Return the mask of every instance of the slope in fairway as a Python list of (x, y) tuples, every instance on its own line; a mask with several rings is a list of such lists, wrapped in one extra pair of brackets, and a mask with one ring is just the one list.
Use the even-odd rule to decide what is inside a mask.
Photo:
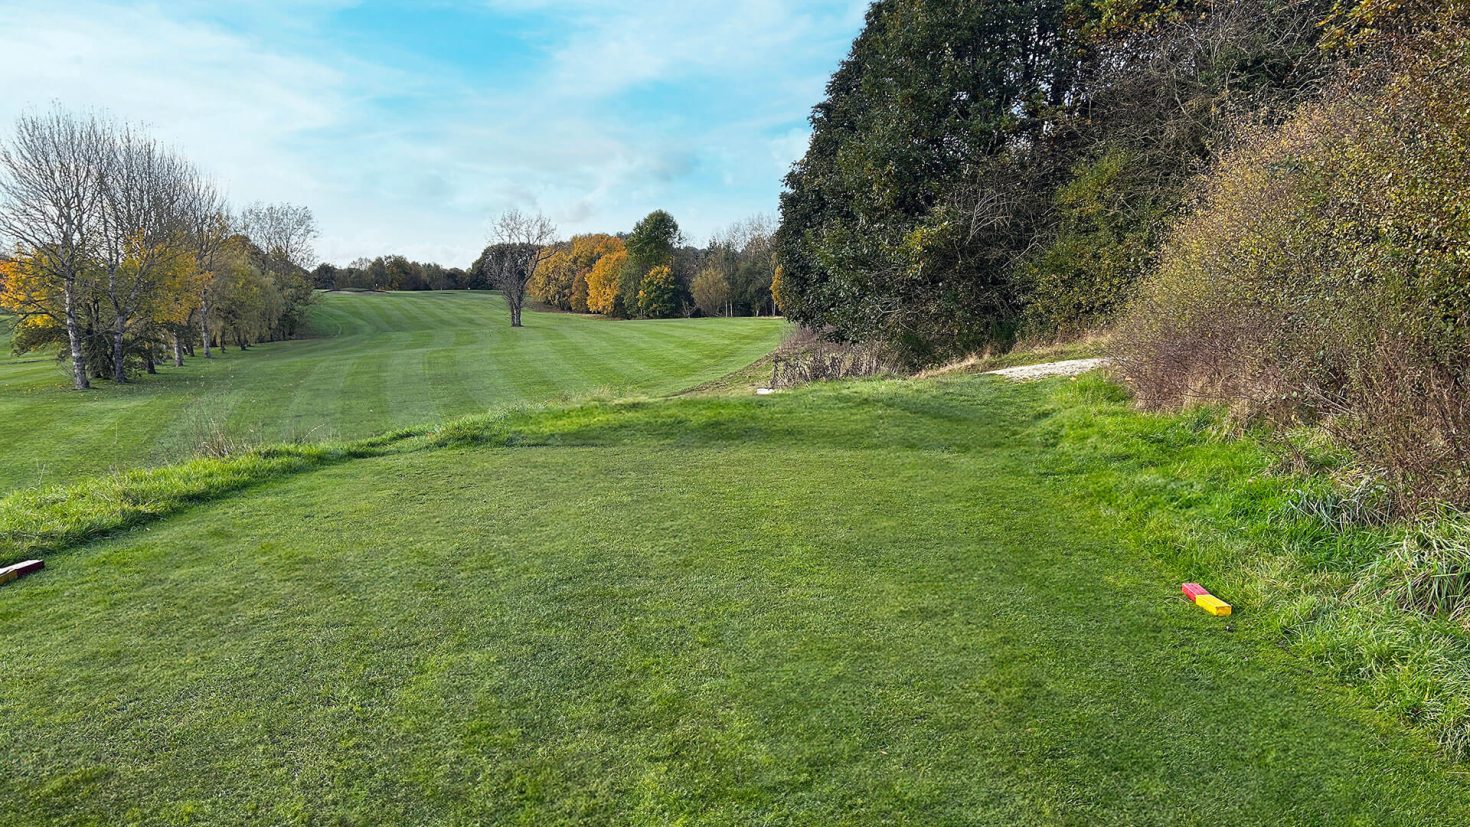
[(232, 348), (210, 360), (200, 358), (121, 388), (99, 381), (95, 390), (81, 395), (66, 389), (67, 379), (51, 358), (37, 354), (21, 358), (9, 356), (8, 340), (0, 339), (0, 491), (179, 459), (192, 454), (212, 433), (251, 443), (361, 437), (497, 407), (601, 391), (658, 395), (681, 391), (743, 367), (773, 349), (785, 326), (776, 319), (730, 319), (617, 322), (562, 314), (527, 313), (525, 329), (510, 330), (503, 300), (496, 293), (326, 294), (312, 313), (310, 339), (258, 346), (243, 354)]
[(47, 572), (0, 594), (1, 756), (11, 793), (0, 798), (0, 823), (151, 821), (365, 823), (756, 823), (1468, 823), (1470, 790), (1422, 741), (1328, 689), (1253, 630), (1248, 609), (1226, 624), (1176, 598), (1177, 581), (1155, 561), (1120, 544), (1113, 519), (1074, 493), (1029, 431), (1048, 391), (967, 378), (943, 383), (873, 383), (809, 389), (766, 399), (682, 400), (547, 414), (525, 424), (521, 448), (443, 448), (348, 463), (281, 482), (58, 557)]

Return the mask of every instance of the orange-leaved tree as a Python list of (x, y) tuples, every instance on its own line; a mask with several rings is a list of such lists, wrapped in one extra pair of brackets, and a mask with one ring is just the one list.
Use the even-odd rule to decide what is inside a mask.
[(527, 286), (528, 293), (534, 298), (551, 306), (563, 309), (570, 309), (572, 288), (576, 275), (576, 271), (569, 247), (563, 245), (540, 264)]

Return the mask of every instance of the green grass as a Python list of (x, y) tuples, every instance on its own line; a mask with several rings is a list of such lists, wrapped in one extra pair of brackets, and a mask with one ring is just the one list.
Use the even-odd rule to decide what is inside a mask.
[[(1470, 761), (1470, 627), (1465, 622), (1463, 597), (1445, 600), (1470, 577), (1470, 526), (1462, 515), (1431, 516), (1423, 521), (1385, 522), (1355, 498), (1356, 482), (1338, 482), (1345, 456), (1313, 434), (1235, 433), (1223, 411), (1199, 409), (1181, 415), (1143, 416), (1131, 408), (1122, 389), (1093, 376), (1066, 387), (1039, 433), (1073, 486), (1118, 515), (1120, 536), (1174, 565), (1181, 578), (1209, 583), (1251, 608), (1262, 640), (1284, 645), (1315, 664), (1320, 672), (1355, 688), (1364, 702), (1407, 723), (1435, 740), (1449, 757)], [(1298, 440), (1298, 451), (1281, 451), (1282, 436)]]
[[(143, 515), (121, 534), (57, 551), (44, 573), (0, 589), (1, 761), (8, 783), (0, 823), (965, 823), (1466, 823), (1470, 786), (1427, 738), (1280, 639), (1281, 619), (1248, 567), (1292, 481), (1259, 475), (1267, 456), (1253, 443), (1218, 439), (1204, 418), (1141, 417), (1098, 380), (1014, 386), (985, 376), (934, 381), (834, 383), (763, 398), (711, 397), (547, 407), (457, 421), (267, 469), (260, 455), (137, 478), (165, 490), (176, 472), (200, 493)], [(1180, 579), (1202, 575), (1241, 610), (1228, 622), (1208, 617), (1177, 596)], [(147, 505), (113, 480), (111, 501)], [(210, 491), (234, 466), (250, 481)], [(1237, 521), (1257, 527), (1249, 538), (1229, 535)], [(1301, 531), (1302, 554), (1325, 539)]]
[(503, 300), (496, 294), (447, 292), (420, 294), (328, 293), (312, 313), (310, 339), (259, 346), (243, 354), (233, 348), (208, 361), (200, 358), (121, 388), (102, 381), (84, 395), (68, 390), (64, 372), (49, 355), (10, 356), (7, 335), (0, 331), (0, 455), (0, 492), (183, 459), (218, 434), (248, 444), (349, 439), (506, 406), (594, 394), (673, 394), (736, 371), (769, 352), (784, 333), (784, 323), (773, 318), (613, 322), (567, 314), (527, 313), (525, 329), (510, 330)]

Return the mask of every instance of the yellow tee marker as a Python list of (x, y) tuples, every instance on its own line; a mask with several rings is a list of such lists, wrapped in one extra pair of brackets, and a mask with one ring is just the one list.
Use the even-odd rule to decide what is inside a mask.
[(1209, 594), (1198, 596), (1195, 600), (1195, 604), (1213, 616), (1228, 616), (1232, 614), (1232, 607), (1228, 604)]

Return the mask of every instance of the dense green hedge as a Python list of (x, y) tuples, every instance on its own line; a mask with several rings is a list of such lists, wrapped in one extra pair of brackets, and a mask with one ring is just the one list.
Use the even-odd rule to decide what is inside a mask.
[(1336, 5), (1330, 0), (1243, 0), (1234, 3), (1043, 0), (988, 4), (956, 0), (882, 0), (871, 7), (866, 25), (813, 114), (814, 134), (809, 151), (788, 177), (778, 241), (784, 307), (792, 319), (840, 338), (884, 341), (916, 365), (984, 349), (1021, 333), (1053, 336), (1106, 321), (1151, 266), (1167, 219), (1179, 211), (1192, 179), (1229, 136), (1233, 120), (1247, 113), (1271, 121), (1309, 94), (1334, 64), (1352, 57), (1351, 50), (1323, 48), (1324, 23)]

